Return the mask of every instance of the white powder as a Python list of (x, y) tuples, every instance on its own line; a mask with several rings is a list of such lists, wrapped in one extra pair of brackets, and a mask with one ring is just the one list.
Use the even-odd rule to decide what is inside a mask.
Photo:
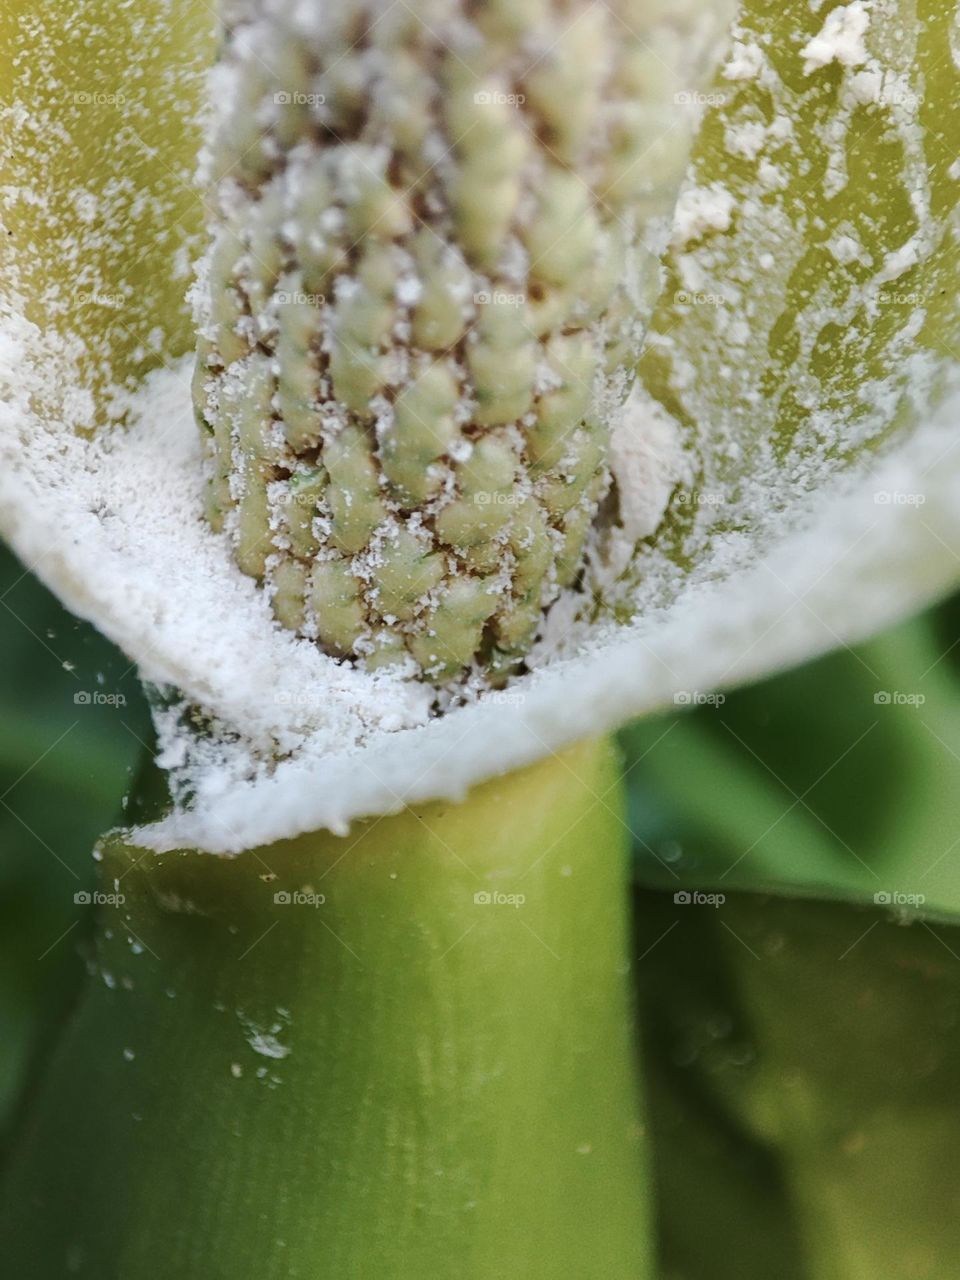
[(282, 1044), (277, 1036), (284, 1028), (281, 1022), (275, 1023), (268, 1029), (260, 1027), (244, 1014), (238, 1010), (238, 1017), (244, 1032), (245, 1039), (252, 1050), (258, 1055), (280, 1061), (291, 1053), (289, 1046)]
[(883, 266), (878, 278), (882, 281), (893, 281), (901, 276), (917, 264), (920, 259), (919, 249), (921, 242), (920, 237), (913, 236), (897, 249), (889, 252), (885, 255)]
[[(853, 643), (944, 587), (957, 568), (939, 540), (955, 546), (960, 535), (960, 490), (955, 473), (938, 464), (956, 443), (955, 423), (960, 404), (960, 387), (913, 441), (854, 484), (840, 477), (782, 522), (781, 537), (758, 557), (750, 540), (732, 534), (718, 540), (711, 554), (664, 608), (652, 607), (632, 626), (601, 627), (571, 655), (558, 654), (523, 680), (511, 701), (492, 695), (418, 729), (372, 736), (360, 751), (320, 750), (313, 744), (251, 785), (225, 776), (223, 788), (204, 791), (195, 812), (179, 814), (138, 834), (140, 843), (159, 849), (199, 845), (226, 852), (326, 825), (341, 826), (355, 817), (437, 797), (459, 799), (474, 781), (524, 765), (580, 736), (601, 732), (670, 701), (677, 690), (734, 684), (842, 643)], [(877, 493), (924, 493), (924, 507), (877, 503)]]
[(853, 0), (849, 4), (837, 7), (829, 12), (819, 33), (802, 48), (801, 55), (804, 59), (803, 71), (806, 76), (834, 61), (845, 67), (859, 67), (868, 60), (864, 37), (870, 25), (870, 15), (863, 0)]
[(766, 143), (767, 131), (762, 121), (746, 121), (742, 123), (728, 126), (725, 132), (725, 146), (731, 154), (742, 156), (751, 161), (756, 160)]
[(678, 426), (661, 408), (636, 388), (615, 422), (611, 435), (610, 467), (617, 485), (619, 529), (609, 550), (612, 571), (616, 574), (626, 567), (638, 543), (653, 534), (661, 523), (673, 489), (680, 483), (691, 480), (691, 459), (683, 444)]
[(724, 78), (730, 81), (746, 81), (759, 79), (766, 65), (766, 58), (759, 45), (754, 42), (745, 43), (736, 39), (732, 45), (731, 52), (722, 72)]
[[(651, 573), (649, 606), (633, 625), (595, 624), (590, 632), (576, 628), (518, 688), (515, 702), (491, 695), (429, 721), (425, 687), (339, 665), (275, 625), (261, 592), (235, 568), (224, 539), (211, 533), (201, 518), (196, 435), (191, 416), (186, 365), (153, 376), (136, 399), (136, 425), (89, 443), (37, 421), (27, 406), (30, 326), (10, 321), (3, 327), (8, 396), (0, 422), (0, 498), (5, 526), (20, 554), (71, 605), (137, 658), (147, 679), (179, 687), (222, 723), (224, 740), (191, 738), (173, 710), (158, 712), (167, 762), (195, 803), (139, 836), (151, 848), (196, 846), (227, 852), (324, 826), (343, 831), (352, 819), (434, 797), (457, 798), (476, 780), (525, 764), (579, 736), (604, 730), (669, 699), (676, 689), (741, 679), (802, 654), (859, 636), (936, 588), (946, 568), (936, 546), (960, 538), (960, 506), (951, 469), (934, 464), (955, 442), (956, 399), (931, 420), (915, 440), (851, 489), (843, 478), (821, 491), (814, 503), (795, 501), (793, 517), (779, 520), (780, 536), (759, 559), (751, 538), (722, 536), (693, 575)], [(650, 529), (681, 458), (676, 429), (656, 406), (633, 405), (646, 424), (643, 446), (619, 428), (613, 463), (631, 499), (624, 512), (638, 536)], [(874, 492), (923, 489), (925, 507), (876, 506)], [(774, 477), (756, 477), (768, 501)], [(804, 598), (810, 610), (790, 611), (794, 595)], [(744, 648), (743, 635), (762, 638)]]
[[(0, 486), (7, 526), (22, 556), (53, 586), (76, 612), (93, 620), (128, 653), (137, 657), (145, 681), (182, 688), (217, 717), (227, 732), (249, 739), (249, 750), (236, 753), (232, 774), (256, 771), (256, 753), (290, 752), (312, 735), (315, 745), (350, 742), (384, 722), (397, 729), (425, 722), (431, 697), (425, 686), (365, 674), (337, 663), (311, 644), (294, 638), (274, 622), (265, 595), (235, 568), (226, 539), (212, 534), (202, 518), (202, 472), (199, 439), (189, 399), (190, 359), (149, 377), (133, 405), (134, 422), (129, 431), (104, 432), (93, 443), (32, 421), (23, 402), (1, 418), (0, 452), (7, 460)], [(28, 354), (17, 360), (12, 324), (4, 334), (11, 379), (32, 362)], [(185, 744), (179, 737), (164, 746), (170, 764), (186, 761)], [(19, 425), (28, 437), (28, 457), (24, 454)], [(346, 717), (337, 709), (338, 697), (351, 712)]]
[(838, 263), (846, 264), (866, 259), (865, 251), (858, 240), (848, 234), (838, 234), (830, 239), (827, 243), (828, 250)]
[(678, 200), (673, 225), (671, 244), (673, 248), (682, 248), (699, 239), (709, 231), (724, 231), (729, 228), (735, 203), (733, 196), (719, 184), (715, 183), (707, 187), (689, 186), (682, 191)]
[[(954, 455), (960, 388), (929, 414), (923, 397), (936, 372), (933, 357), (916, 358), (908, 343), (923, 315), (919, 310), (902, 329), (902, 359), (890, 379), (865, 378), (858, 392), (869, 413), (863, 421), (832, 409), (809, 370), (816, 339), (828, 322), (845, 328), (872, 298), (864, 289), (839, 302), (827, 288), (794, 316), (800, 352), (791, 368), (791, 388), (811, 412), (808, 444), (786, 466), (772, 456), (768, 440), (743, 426), (770, 422), (771, 410), (745, 372), (762, 365), (783, 292), (810, 227), (778, 203), (773, 174), (725, 186), (693, 175), (681, 198), (671, 236), (683, 284), (702, 298), (690, 305), (707, 354), (702, 366), (681, 354), (672, 363), (668, 386), (684, 421), (639, 392), (615, 428), (612, 455), (621, 527), (609, 546), (594, 545), (584, 595), (568, 594), (552, 614), (531, 673), (501, 693), (487, 693), (431, 719), (433, 691), (421, 684), (343, 666), (276, 626), (263, 593), (237, 570), (228, 546), (201, 519), (200, 451), (189, 398), (190, 359), (152, 374), (127, 406), (130, 429), (104, 427), (98, 402), (76, 379), (77, 351), (22, 319), (23, 304), (6, 278), (7, 306), (0, 301), (0, 525), (29, 567), (125, 650), (168, 700), (156, 710), (162, 755), (182, 804), (170, 818), (137, 835), (148, 848), (200, 847), (226, 853), (326, 826), (342, 833), (355, 818), (434, 798), (457, 798), (480, 779), (526, 764), (584, 734), (604, 732), (629, 717), (669, 703), (675, 691), (734, 683), (871, 631), (950, 583), (957, 567), (949, 547), (960, 542), (960, 496)], [(928, 253), (938, 228), (926, 205), (920, 135), (904, 130), (905, 164), (921, 230), (888, 256), (870, 287), (895, 279)], [(890, 423), (908, 387), (921, 425), (912, 440), (877, 462), (874, 474), (830, 478), (835, 453), (849, 451)], [(856, 2), (832, 13), (802, 55), (816, 65), (860, 66), (868, 12)], [(758, 43), (744, 33), (723, 70), (727, 83), (778, 83)], [(689, 531), (675, 549), (644, 545), (678, 486), (688, 502)], [(798, 100), (777, 88), (765, 145), (796, 146), (789, 120)], [(724, 274), (714, 246), (725, 231), (742, 257), (742, 272)], [(839, 226), (829, 241), (838, 261), (852, 261), (859, 241)], [(841, 111), (830, 122), (827, 147), (842, 157), (848, 118)], [(272, 1029), (251, 1028), (257, 1052), (283, 1050)], [(876, 493), (923, 493), (925, 504), (877, 504)], [(183, 721), (186, 708), (199, 707), (213, 731), (197, 735)], [(667, 332), (652, 335), (653, 352), (673, 356)], [(80, 439), (74, 431), (96, 424), (97, 440)], [(703, 388), (700, 367), (709, 366), (714, 387)], [(755, 271), (763, 271), (763, 289), (748, 287)], [(845, 180), (840, 159), (829, 180)]]

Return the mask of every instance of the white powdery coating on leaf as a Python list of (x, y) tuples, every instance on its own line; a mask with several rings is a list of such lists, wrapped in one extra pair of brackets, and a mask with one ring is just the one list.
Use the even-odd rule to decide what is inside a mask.
[[(847, 328), (861, 305), (878, 312), (877, 290), (930, 250), (934, 234), (913, 108), (898, 103), (894, 120), (910, 147), (904, 164), (920, 228), (876, 266), (872, 281), (839, 303), (817, 296), (798, 321), (804, 346), (791, 378), (813, 405), (809, 439), (820, 442), (783, 467), (763, 434), (748, 462), (743, 421), (763, 411), (742, 371), (757, 366), (802, 239), (785, 209), (762, 202), (764, 175), (751, 191), (703, 180), (688, 187), (675, 229), (676, 265), (691, 296), (685, 305), (722, 318), (719, 396), (689, 396), (694, 411), (680, 424), (654, 402), (633, 405), (646, 434), (641, 446), (624, 423), (616, 458), (623, 535), (606, 565), (595, 547), (584, 594), (554, 614), (530, 676), (430, 720), (430, 688), (343, 667), (273, 625), (265, 595), (235, 568), (225, 540), (210, 533), (200, 515), (199, 445), (189, 406), (187, 365), (153, 376), (131, 407), (132, 430), (115, 429), (91, 444), (70, 433), (99, 419), (88, 391), (66, 391), (54, 426), (50, 397), (76, 381), (53, 358), (52, 339), (14, 314), (0, 326), (0, 521), (21, 555), (67, 602), (135, 657), (148, 681), (185, 692), (157, 712), (163, 755), (185, 808), (134, 837), (151, 849), (195, 846), (228, 853), (325, 826), (343, 832), (353, 819), (436, 798), (456, 798), (481, 779), (526, 764), (586, 733), (603, 732), (686, 691), (729, 684), (863, 635), (945, 587), (955, 574), (960, 515), (956, 459), (957, 394), (871, 476), (842, 477), (827, 485), (831, 455), (874, 439), (891, 422), (908, 383), (922, 396), (935, 371), (913, 354), (914, 321), (902, 329), (900, 375), (873, 379), (857, 390), (866, 407), (861, 419), (830, 406), (808, 374), (817, 335), (828, 320)], [(667, 549), (642, 547), (673, 485), (690, 486), (689, 457), (680, 450), (695, 434), (703, 448), (698, 488), (677, 496), (696, 535), (681, 547), (689, 567), (679, 568)], [(754, 241), (771, 313), (740, 308), (737, 283), (713, 275), (714, 246), (728, 231), (741, 243), (747, 273)], [(761, 135), (749, 114), (733, 127), (739, 155), (789, 145), (791, 100), (777, 89), (778, 112)], [(829, 148), (840, 186), (849, 114), (872, 88), (847, 72)], [(775, 71), (749, 39), (728, 63), (727, 81), (776, 85)], [(679, 395), (698, 379), (697, 369), (679, 353), (670, 382)], [(198, 706), (217, 732), (197, 736), (184, 721), (190, 706)], [(853, 228), (839, 228), (834, 245), (841, 259), (858, 248)], [(876, 494), (919, 494), (926, 505), (879, 500)], [(711, 533), (711, 498), (724, 518)], [(838, 62), (859, 57), (853, 42)], [(668, 332), (654, 339), (669, 354)], [(636, 621), (615, 624), (632, 607)], [(624, 581), (611, 581), (627, 559)]]
[[(19, 343), (12, 323), (4, 332), (7, 374), (0, 366), (0, 386), (14, 384), (18, 374), (25, 389), (19, 401), (0, 411), (0, 495), (6, 528), (25, 563), (55, 588), (72, 610), (96, 623), (117, 645), (138, 658), (141, 676), (150, 683), (189, 690), (189, 699), (214, 716), (227, 734), (244, 734), (228, 761), (201, 740), (194, 749), (200, 757), (220, 761), (206, 785), (209, 790), (257, 773), (259, 755), (292, 752), (307, 738), (331, 751), (375, 727), (388, 731), (424, 722), (431, 697), (426, 687), (353, 671), (276, 626), (265, 595), (234, 566), (226, 539), (212, 534), (202, 516), (203, 474), (200, 443), (190, 404), (190, 361), (148, 378), (137, 400), (132, 428), (102, 432), (94, 442), (43, 427), (27, 409), (29, 328), (23, 323)], [(158, 712), (162, 732), (160, 764), (175, 769), (187, 762), (187, 750), (179, 729), (180, 707)]]
[(608, 535), (609, 545), (605, 550), (609, 561), (608, 570), (615, 574), (628, 566), (638, 544), (655, 533), (662, 520), (676, 485), (692, 483), (692, 459), (684, 447), (679, 427), (660, 406), (635, 387), (612, 429), (610, 457), (610, 465), (617, 489), (618, 500), (617, 525)]
[(671, 244), (677, 248), (682, 248), (711, 231), (724, 231), (729, 228), (734, 207), (733, 197), (719, 185), (715, 184), (708, 188), (689, 187), (682, 192), (678, 200), (674, 217)]
[(734, 41), (729, 58), (723, 68), (722, 76), (729, 81), (747, 81), (760, 79), (766, 65), (765, 55), (758, 45), (752, 42)]
[[(476, 781), (525, 765), (585, 735), (607, 731), (630, 716), (668, 705), (677, 692), (734, 685), (843, 643), (853, 643), (948, 587), (956, 565), (943, 546), (960, 541), (960, 485), (945, 460), (958, 443), (955, 424), (960, 407), (960, 385), (913, 440), (864, 476), (840, 478), (795, 513), (782, 538), (758, 558), (748, 539), (732, 534), (716, 541), (710, 558), (667, 607), (652, 610), (630, 626), (600, 630), (573, 658), (557, 658), (533, 671), (509, 695), (496, 693), (415, 730), (372, 736), (361, 751), (324, 755), (308, 748), (256, 784), (227, 787), (218, 795), (204, 795), (196, 809), (132, 833), (135, 844), (160, 851), (195, 846), (227, 853), (327, 826), (343, 832), (351, 819), (433, 799), (460, 799)], [(923, 506), (889, 497), (922, 493)]]
[(862, 0), (853, 0), (850, 4), (831, 10), (827, 16), (820, 32), (804, 46), (800, 55), (805, 59), (803, 70), (806, 76), (834, 61), (846, 67), (857, 67), (867, 61), (868, 53), (863, 39), (870, 25), (870, 16)]
[[(148, 679), (182, 687), (219, 718), (225, 736), (196, 741), (182, 728), (176, 710), (158, 715), (170, 767), (180, 765), (179, 786), (194, 795), (193, 808), (136, 833), (136, 843), (159, 850), (194, 846), (230, 853), (323, 827), (343, 832), (355, 818), (434, 798), (456, 799), (478, 780), (520, 766), (587, 734), (602, 732), (668, 701), (679, 690), (729, 684), (866, 633), (944, 586), (955, 566), (942, 547), (960, 538), (957, 474), (939, 463), (956, 446), (957, 394), (911, 442), (851, 489), (850, 478), (838, 480), (782, 523), (783, 537), (759, 560), (751, 538), (735, 533), (719, 536), (694, 574), (674, 573), (661, 608), (655, 602), (630, 626), (603, 624), (542, 656), (542, 664), (507, 693), (492, 693), (427, 722), (426, 687), (345, 668), (276, 627), (256, 586), (234, 567), (226, 542), (203, 524), (186, 367), (151, 378), (140, 397), (141, 418), (126, 436), (118, 431), (99, 444), (45, 432), (23, 405), (0, 417), (0, 498), (8, 531), (21, 555), (74, 608), (138, 658)], [(925, 505), (877, 504), (876, 493), (924, 493)], [(294, 753), (269, 766), (264, 753), (272, 747)], [(634, 411), (662, 420), (662, 410), (652, 405)], [(7, 354), (18, 349), (7, 328)]]

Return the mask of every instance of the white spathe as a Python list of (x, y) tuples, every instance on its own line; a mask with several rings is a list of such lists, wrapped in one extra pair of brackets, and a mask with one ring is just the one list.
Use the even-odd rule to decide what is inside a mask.
[[(927, 297), (904, 303), (883, 376), (865, 376), (850, 414), (816, 402), (806, 437), (784, 463), (755, 375), (806, 247), (792, 207), (781, 200), (779, 173), (802, 159), (791, 127), (811, 78), (843, 68), (823, 193), (825, 203), (844, 188), (847, 129), (864, 96), (855, 76), (909, 73), (913, 55), (893, 0), (878, 0), (857, 40), (876, 40), (885, 61), (837, 53), (800, 78), (800, 90), (783, 83), (756, 30), (739, 26), (722, 82), (734, 92), (770, 91), (779, 110), (769, 123), (746, 113), (731, 136), (757, 173), (738, 194), (710, 175), (693, 174), (673, 229), (676, 299), (692, 310), (705, 343), (671, 346), (672, 311), (650, 343), (670, 364), (668, 383), (686, 418), (682, 423), (641, 390), (616, 425), (612, 462), (618, 485), (618, 533), (596, 546), (587, 567), (587, 590), (555, 605), (528, 674), (498, 692), (467, 691), (466, 700), (435, 714), (432, 689), (422, 684), (341, 664), (276, 626), (265, 595), (235, 567), (228, 544), (203, 522), (201, 448), (189, 394), (190, 359), (168, 361), (132, 394), (114, 392), (109, 416), (79, 377), (85, 335), (69, 342), (25, 319), (25, 284), (6, 271), (0, 290), (0, 528), (30, 569), (124, 650), (159, 693), (155, 710), (162, 756), (181, 802), (171, 817), (137, 833), (136, 842), (158, 850), (191, 846), (228, 854), (325, 826), (344, 833), (353, 820), (432, 798), (459, 798), (471, 785), (628, 720), (858, 640), (951, 588), (960, 578), (960, 375), (949, 352), (916, 342), (930, 309)], [(845, 332), (892, 301), (884, 286), (940, 251), (946, 220), (932, 216), (917, 98), (906, 95), (885, 106), (901, 134), (917, 228), (876, 267), (870, 280), (838, 299), (821, 280), (798, 324), (797, 386), (814, 396), (818, 340), (827, 327)], [(831, 242), (839, 269), (868, 254), (852, 228), (840, 226)], [(152, 313), (144, 319), (146, 349), (163, 352), (161, 325)], [(723, 264), (734, 258), (743, 269), (735, 289)], [(666, 537), (646, 543), (667, 507)], [(208, 725), (201, 736), (186, 721), (196, 710)], [(83, 241), (64, 232), (63, 243), (79, 255)], [(797, 70), (810, 54), (794, 42)], [(125, 222), (104, 228), (103, 235), (126, 233)], [(41, 193), (59, 214), (56, 190)]]
[[(910, 439), (857, 475), (842, 474), (783, 514), (779, 533), (755, 543), (748, 530), (717, 537), (697, 569), (683, 573), (652, 566), (650, 604), (629, 624), (579, 625), (541, 647), (534, 672), (507, 687), (430, 719), (431, 691), (420, 683), (366, 673), (338, 663), (276, 626), (261, 592), (236, 569), (225, 538), (212, 534), (202, 519), (199, 452), (185, 365), (153, 376), (138, 397), (139, 418), (132, 428), (90, 441), (34, 424), (23, 433), (25, 406), (0, 414), (0, 500), (4, 530), (23, 559), (75, 612), (90, 620), (137, 661), (145, 680), (182, 691), (171, 707), (156, 711), (164, 762), (192, 804), (136, 836), (156, 849), (195, 846), (232, 853), (323, 826), (344, 832), (352, 820), (434, 798), (458, 798), (475, 782), (526, 764), (577, 739), (614, 728), (630, 717), (692, 699), (863, 637), (949, 588), (960, 576), (960, 384)], [(225, 732), (198, 740), (180, 722), (183, 702), (200, 706)], [(640, 432), (645, 405), (638, 396), (629, 410)], [(670, 477), (652, 475), (651, 490), (665, 492)], [(659, 464), (674, 465), (678, 456), (664, 448)]]

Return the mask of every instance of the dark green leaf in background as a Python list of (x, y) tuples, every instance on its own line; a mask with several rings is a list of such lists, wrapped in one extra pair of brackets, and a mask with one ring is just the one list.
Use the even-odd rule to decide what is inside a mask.
[(149, 719), (131, 664), (90, 627), (75, 620), (7, 553), (0, 549), (0, 1141), (7, 1135), (15, 1100), (26, 1077), (31, 1056), (54, 1027), (80, 979), (82, 942), (93, 921), (92, 908), (74, 898), (93, 889), (94, 865), (91, 855), (96, 839), (121, 817), (121, 803), (144, 741), (149, 740)]
[(960, 1255), (960, 927), (916, 920), (905, 928), (880, 908), (735, 894), (718, 906), (676, 904), (671, 894), (640, 891), (637, 908), (643, 1043), (654, 1141), (665, 1280), (956, 1280)]
[(948, 920), (960, 911), (960, 727), (958, 606), (953, 602), (854, 650), (844, 649), (807, 666), (725, 696), (725, 701), (634, 724), (623, 736), (631, 785), (631, 825), (636, 835), (638, 877), (647, 885), (677, 889), (762, 890), (875, 903)]
[(848, 649), (698, 708), (635, 724), (624, 734), (638, 882), (636, 970), (659, 1199), (664, 1280), (954, 1280), (960, 1273), (960, 700), (960, 598), (853, 651)]
[[(637, 861), (637, 979), (644, 1063), (656, 1155), (663, 1280), (954, 1280), (960, 1266), (960, 1131), (955, 1102), (960, 1081), (960, 926), (949, 923), (960, 907), (960, 605), (957, 599), (859, 649), (836, 654), (708, 705), (638, 723), (623, 734)], [(90, 628), (71, 619), (8, 555), (0, 561), (0, 1123), (6, 1135), (33, 1056), (52, 1034), (81, 977), (83, 944), (93, 913), (74, 897), (93, 885), (92, 849), (97, 836), (124, 816), (122, 801), (151, 730), (130, 665)], [(674, 894), (722, 894), (723, 902), (674, 901)]]

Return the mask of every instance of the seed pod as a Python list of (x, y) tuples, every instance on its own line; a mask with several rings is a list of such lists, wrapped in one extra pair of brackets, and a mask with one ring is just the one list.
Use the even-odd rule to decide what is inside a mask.
[(521, 663), (561, 585), (575, 581), (595, 513), (608, 484), (606, 457), (609, 419), (627, 390), (642, 334), (645, 285), (657, 272), (639, 218), (607, 196), (637, 170), (649, 187), (643, 130), (630, 124), (644, 48), (644, 13), (630, 0), (599, 6), (584, 0), (433, 0), (417, 8), (354, 0), (316, 16), (294, 0), (277, 0), (266, 15), (250, 0), (227, 22), (224, 63), (238, 85), (214, 145), (215, 207), (204, 334), (194, 393), (214, 458), (210, 516), (229, 529), (241, 569), (267, 580), (279, 619), (335, 653), (376, 665), (412, 657), (427, 679), (450, 682), (474, 667), (496, 678)]

